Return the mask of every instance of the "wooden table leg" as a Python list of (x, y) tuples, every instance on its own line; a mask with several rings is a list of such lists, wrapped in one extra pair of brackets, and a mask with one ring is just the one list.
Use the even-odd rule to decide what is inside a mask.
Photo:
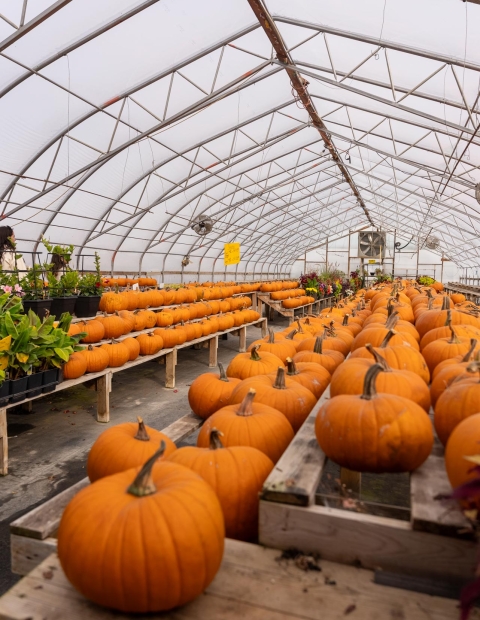
[(246, 326), (242, 326), (239, 331), (239, 352), (246, 352), (246, 337), (247, 335), (246, 330)]
[(8, 448), (7, 425), (7, 408), (1, 408), (0, 411), (0, 475), (8, 475)]
[(210, 339), (208, 343), (209, 345), (209, 367), (214, 368), (212, 367), (216, 367), (218, 362), (217, 358), (218, 344), (218, 336), (214, 336), (214, 337)]
[(108, 423), (110, 420), (110, 397), (112, 377), (112, 373), (110, 371), (97, 379), (97, 421), (103, 423)]
[(264, 339), (268, 334), (268, 323), (266, 318), (262, 321), (261, 326), (261, 334)]
[(173, 349), (170, 353), (167, 354), (166, 359), (166, 369), (165, 386), (168, 388), (175, 388), (175, 368), (177, 361), (177, 350)]
[(359, 495), (361, 491), (361, 473), (349, 470), (345, 468), (341, 468), (340, 474), (340, 478), (342, 485), (345, 485), (346, 489), (350, 490), (354, 493)]

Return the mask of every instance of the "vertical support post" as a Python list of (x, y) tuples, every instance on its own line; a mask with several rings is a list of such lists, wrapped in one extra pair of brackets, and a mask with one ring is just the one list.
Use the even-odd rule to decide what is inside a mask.
[(343, 485), (354, 493), (360, 496), (361, 488), (361, 473), (349, 470), (345, 468), (341, 468), (340, 473), (340, 478), (342, 485)]
[(177, 361), (177, 349), (174, 348), (171, 352), (167, 354), (166, 359), (166, 371), (165, 384), (166, 388), (175, 388), (175, 368)]
[(218, 344), (218, 336), (213, 336), (209, 341), (209, 367), (213, 368), (217, 366), (218, 358), (217, 360)]
[(327, 236), (326, 243), (326, 270), (328, 270), (328, 238)]
[(0, 409), (0, 475), (4, 476), (8, 474), (8, 447), (7, 424), (7, 410), (5, 407)]
[(246, 352), (246, 340), (247, 330), (246, 326), (242, 326), (239, 330), (239, 352)]
[(96, 380), (97, 392), (97, 421), (103, 423), (108, 423), (110, 420), (110, 397), (112, 376), (112, 372), (108, 372)]
[(396, 253), (395, 255), (396, 249), (395, 245), (396, 243), (396, 228), (394, 231), (394, 232), (393, 255), (392, 253), (393, 258), (392, 265), (392, 277), (395, 277), (395, 259)]
[(444, 255), (442, 251), (441, 264), (441, 269), (440, 282), (443, 282), (443, 278), (444, 262)]
[(251, 297), (252, 303), (251, 308), (257, 311), (257, 304), (258, 306), (257, 298), (257, 294), (256, 292), (252, 292), (252, 299)]
[(307, 254), (305, 251), (304, 258), (304, 276), (307, 272)]
[(349, 230), (348, 239), (348, 249), (347, 268), (347, 275), (349, 278), (351, 267), (351, 230)]
[(416, 268), (416, 272), (415, 279), (417, 279), (419, 275), (419, 271), (418, 273), (419, 268), (419, 264), (420, 248), (420, 243), (418, 240), (417, 245), (417, 253)]
[(268, 319), (264, 318), (261, 323), (261, 335), (264, 339), (268, 334), (267, 324), (267, 320)]

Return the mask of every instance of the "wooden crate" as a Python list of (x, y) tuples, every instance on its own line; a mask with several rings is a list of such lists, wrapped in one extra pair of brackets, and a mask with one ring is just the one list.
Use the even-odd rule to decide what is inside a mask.
[[(145, 615), (119, 614), (90, 603), (69, 584), (54, 553), (0, 598), (0, 620), (113, 620), (117, 618), (143, 620), (329, 620), (345, 618), (356, 620), (385, 620), (394, 619), (417, 620), (450, 620), (458, 617), (458, 601), (374, 584), (371, 571), (320, 560), (321, 571), (303, 571), (291, 560), (280, 560), (280, 551), (227, 539), (222, 564), (218, 573), (203, 595), (184, 607), (166, 613)], [(479, 620), (479, 610), (474, 608), (470, 620)]]
[(469, 523), (455, 502), (443, 503), (433, 499), (439, 494), (449, 493), (450, 487), (444, 468), (443, 457), (438, 445), (428, 460), (410, 476), (410, 517), (408, 521), (319, 505), (316, 502), (316, 493), (327, 459), (317, 443), (314, 432), (315, 417), (328, 393), (319, 401), (287, 450), (276, 465), (263, 488), (260, 504), (260, 542), (266, 546), (284, 549), (295, 548), (307, 552), (318, 552), (325, 559), (369, 568), (401, 573), (419, 577), (463, 580), (472, 577), (477, 557), (477, 546)]
[[(66, 506), (76, 494), (90, 483), (87, 477), (77, 483), (21, 517), (10, 523), (11, 561), (11, 569), (13, 573), (24, 575), (28, 573), (53, 552), (56, 551), (57, 543), (56, 536), (62, 513)], [(203, 424), (203, 419), (191, 413), (182, 417), (171, 424), (162, 431), (173, 441), (177, 443), (194, 433)]]

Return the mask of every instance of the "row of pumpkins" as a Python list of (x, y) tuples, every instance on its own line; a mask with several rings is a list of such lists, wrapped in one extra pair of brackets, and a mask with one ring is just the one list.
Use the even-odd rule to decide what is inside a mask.
[[(64, 379), (76, 379), (88, 372), (100, 372), (109, 367), (120, 367), (130, 361), (134, 361), (140, 355), (154, 355), (162, 349), (169, 349), (197, 339), (217, 333), (258, 320), (260, 316), (259, 312), (243, 307), (241, 309), (216, 315), (210, 315), (202, 320), (190, 322), (187, 308), (175, 310), (171, 313), (161, 312), (157, 313), (148, 310), (135, 312), (122, 311), (113, 315), (104, 315), (86, 322), (81, 322), (71, 325), (69, 334), (85, 333), (80, 343), (89, 344), (84, 350), (72, 354), (63, 368)], [(132, 332), (153, 328), (156, 324), (162, 326), (150, 332), (117, 340), (115, 340)], [(93, 345), (105, 339), (111, 340), (98, 346)], [(238, 298), (232, 298), (233, 304), (238, 307)], [(244, 304), (251, 303), (249, 298), (244, 298)], [(208, 313), (214, 312), (209, 304)], [(180, 323), (173, 327), (172, 323)]]

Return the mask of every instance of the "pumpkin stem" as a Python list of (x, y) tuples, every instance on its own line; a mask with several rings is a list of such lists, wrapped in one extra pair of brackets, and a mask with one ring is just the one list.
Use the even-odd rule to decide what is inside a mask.
[(294, 361), (289, 357), (286, 358), (287, 366), (287, 373), (285, 373), (289, 376), (298, 375), (299, 373), (297, 369)]
[(365, 347), (374, 358), (376, 364), (379, 364), (384, 372), (392, 372), (392, 369), (388, 364), (387, 360), (379, 353), (378, 353), (370, 343), (369, 343), (365, 345)]
[(165, 441), (161, 440), (160, 447), (144, 465), (135, 478), (132, 484), (128, 488), (126, 492), (137, 497), (143, 497), (149, 495), (154, 494), (157, 490), (152, 478), (151, 473), (154, 464), (164, 453), (166, 446)]
[(298, 331), (297, 329), (298, 333), (299, 333), (303, 334), (304, 332), (301, 325), (299, 320), (296, 321), (298, 325)]
[(255, 345), (252, 347), (250, 359), (256, 361), (260, 361), (261, 359), (261, 358), (258, 353), (258, 349), (260, 348), (260, 345)]
[(290, 332), (289, 332), (285, 338), (288, 339), (293, 340), (294, 336), (298, 333), (298, 330), (295, 329)]
[(469, 362), (473, 354), (477, 344), (477, 340), (475, 339), (471, 339), (470, 342), (470, 348), (462, 359), (461, 362)]
[(395, 309), (389, 316), (384, 326), (388, 329), (394, 329), (397, 323), (399, 318), (398, 313)]
[(460, 343), (460, 341), (457, 337), (453, 327), (450, 322), (450, 324), (448, 326), (450, 330), (451, 336), (449, 342), (449, 344), (456, 344)]
[(248, 416), (253, 415), (253, 402), (256, 392), (252, 387), (244, 398), (237, 411), (236, 410), (236, 415), (244, 416), (244, 417)]
[(345, 314), (343, 320), (342, 325), (344, 326), (348, 326), (349, 314)]
[(273, 328), (269, 327), (268, 330), (269, 335), (268, 338), (268, 344), (275, 344), (275, 341)]
[(376, 388), (376, 379), (379, 373), (383, 371), (381, 364), (375, 364), (369, 368), (365, 376), (363, 390), (363, 394), (359, 397), (366, 400), (370, 400), (377, 395)]
[(150, 437), (147, 432), (145, 425), (142, 418), (138, 416), (137, 418), (138, 426), (137, 434), (133, 438), (142, 441), (149, 441)]
[(223, 436), (223, 433), (216, 428), (213, 428), (210, 433), (209, 444), (209, 448), (210, 450), (214, 450), (224, 448), (220, 438), (221, 437)]
[(387, 307), (387, 317), (390, 318), (390, 317), (394, 311), (394, 307), (390, 300), (389, 301)]
[(448, 296), (445, 296), (443, 299), (441, 310), (449, 310), (450, 308), (450, 300)]
[(385, 348), (387, 347), (389, 342), (393, 336), (397, 334), (397, 332), (393, 329), (389, 329), (389, 330), (381, 344), (379, 348)]
[(274, 388), (279, 389), (286, 389), (285, 376), (285, 368), (283, 367), (279, 367), (277, 371), (277, 373), (275, 381), (273, 385)]
[(219, 379), (222, 381), (229, 382), (229, 380), (226, 374), (224, 367), (222, 363), (218, 362), (218, 366), (220, 374)]
[(313, 351), (315, 353), (323, 354), (323, 336), (317, 336), (316, 339)]

